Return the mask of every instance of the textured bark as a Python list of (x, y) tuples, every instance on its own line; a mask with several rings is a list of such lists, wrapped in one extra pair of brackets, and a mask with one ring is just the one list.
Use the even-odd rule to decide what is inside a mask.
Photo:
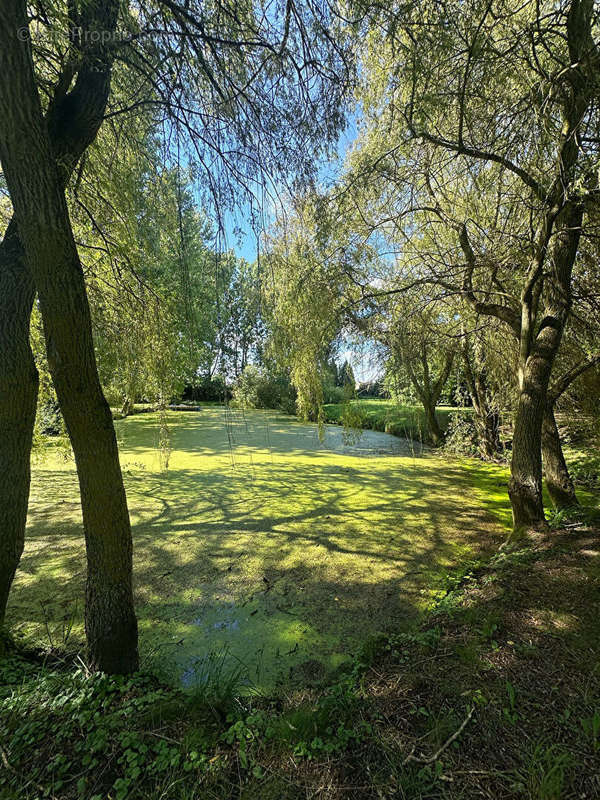
[(424, 408), (425, 416), (429, 438), (434, 446), (441, 446), (445, 440), (445, 436), (440, 426), (435, 412), (443, 389), (449, 377), (454, 361), (455, 353), (454, 349), (447, 350), (445, 355), (444, 362), (437, 380), (433, 380), (430, 372), (427, 345), (423, 343), (420, 350), (420, 359), (422, 371), (422, 379), (416, 374), (410, 356), (406, 355), (408, 348), (405, 340), (401, 335), (399, 359), (404, 362), (412, 385)]
[(86, 631), (92, 665), (109, 672), (128, 672), (137, 669), (137, 624), (133, 608), (131, 531), (111, 413), (100, 386), (94, 354), (90, 314), (83, 273), (73, 237), (65, 198), (63, 169), (57, 165), (37, 92), (29, 43), (20, 41), (15, 32), (26, 25), (24, 2), (9, 0), (0, 19), (0, 154), (27, 263), (39, 295), (49, 366), (75, 455), (80, 486), (88, 568), (86, 595)]
[[(583, 203), (575, 197), (574, 186), (577, 179), (576, 169), (579, 156), (579, 132), (592, 98), (593, 79), (596, 74), (596, 48), (592, 36), (593, 0), (572, 0), (567, 17), (566, 35), (571, 63), (577, 66), (569, 72), (569, 90), (564, 92), (563, 122), (559, 139), (557, 171), (548, 199), (548, 209), (531, 272), (523, 292), (520, 337), (519, 401), (516, 413), (509, 492), (513, 508), (513, 535), (518, 538), (528, 528), (545, 524), (542, 499), (542, 470), (541, 439), (550, 375), (571, 308), (571, 279), (581, 233), (584, 210)], [(543, 279), (545, 295), (545, 312), (537, 333), (533, 330)]]
[(549, 495), (554, 506), (558, 509), (570, 507), (578, 504), (575, 489), (564, 456), (554, 413), (555, 404), (564, 392), (584, 373), (600, 364), (600, 354), (592, 354), (574, 365), (556, 380), (552, 382), (548, 395), (542, 429), (542, 455), (544, 474)]
[(519, 537), (526, 529), (543, 527), (545, 523), (542, 494), (541, 431), (546, 399), (545, 395), (551, 364), (545, 364), (539, 359), (531, 359), (527, 366), (518, 401), (513, 434), (511, 468), (511, 477), (509, 483), (509, 494), (512, 507), (514, 536)]
[(542, 455), (545, 481), (552, 503), (556, 509), (568, 508), (578, 504), (574, 486), (569, 473), (560, 441), (560, 437), (553, 409), (550, 405), (547, 405), (544, 416), (542, 428)]
[[(520, 319), (513, 309), (491, 303), (479, 303), (473, 290), (472, 279), (476, 263), (465, 224), (458, 233), (467, 262), (462, 293), (478, 313), (492, 315), (506, 322), (519, 339), (519, 397), (516, 409), (509, 493), (513, 511), (513, 538), (519, 538), (527, 528), (545, 525), (542, 500), (542, 471), (541, 438), (550, 374), (571, 308), (571, 277), (581, 234), (584, 207), (578, 186), (581, 176), (577, 171), (581, 128), (593, 98), (600, 55), (592, 34), (594, 15), (594, 0), (571, 0), (566, 16), (566, 37), (571, 67), (561, 74), (562, 123), (557, 142), (557, 157), (554, 174), (547, 190), (520, 167), (514, 170), (545, 203), (545, 210), (536, 238), (533, 256), (520, 299), (521, 313)], [(488, 160), (491, 156), (472, 150), (471, 155)], [(538, 312), (543, 301), (544, 317), (538, 323)], [(469, 153), (461, 144), (457, 151)], [(436, 137), (428, 137), (437, 144)]]
[[(30, 455), (37, 400), (38, 378), (29, 342), (30, 317), (35, 291), (34, 283), (26, 263), (15, 219), (8, 226), (0, 248), (0, 429), (3, 439), (0, 454), (0, 474), (12, 475), (12, 480), (0, 483), (0, 626), (3, 622), (13, 577), (23, 550), (30, 481)], [(80, 157), (94, 139), (102, 121), (110, 86), (110, 59), (101, 38), (85, 35), (85, 47), (79, 51), (77, 75), (72, 90), (67, 92), (73, 76), (68, 65), (57, 82), (56, 89), (47, 113), (47, 123), (52, 151), (59, 170), (60, 181), (65, 186)], [(112, 0), (98, 0), (88, 5), (78, 21), (81, 31), (110, 30), (116, 23), (117, 3)]]
[(445, 439), (444, 434), (440, 426), (435, 412), (436, 406), (434, 405), (426, 399), (423, 402), (428, 430), (429, 436), (434, 446), (439, 446), (443, 444)]
[[(12, 581), (23, 550), (30, 483), (30, 457), (38, 390), (38, 377), (29, 341), (30, 316), (35, 294), (34, 283), (24, 258), (24, 253), (15, 219), (10, 222), (0, 246), (0, 431), (3, 437), (0, 452), (0, 475), (11, 475), (11, 480), (0, 482), (0, 626), (3, 622)], [(79, 158), (94, 139), (101, 124), (110, 86), (110, 70), (95, 46), (85, 54), (72, 92), (62, 91), (60, 82), (47, 114), (47, 123), (53, 155), (59, 168), (59, 178), (65, 186)], [(88, 19), (88, 23), (114, 25), (116, 5), (109, 2), (89, 6), (96, 14)]]
[(542, 495), (542, 426), (547, 405), (550, 376), (571, 307), (571, 277), (579, 243), (583, 217), (583, 206), (569, 200), (559, 216), (554, 232), (554, 240), (550, 259), (552, 275), (548, 283), (548, 297), (544, 317), (527, 357), (521, 359), (520, 391), (515, 420), (509, 492), (513, 510), (513, 522), (514, 534), (517, 538), (527, 529), (545, 525)]
[(35, 292), (29, 273), (22, 265), (23, 254), (15, 223), (11, 221), (0, 249), (0, 341), (5, 345), (0, 347), (0, 431), (2, 439), (0, 447), (0, 550), (0, 627), (4, 623), (6, 607), (12, 582), (23, 550), (30, 484), (30, 456), (38, 393), (38, 375), (29, 343), (29, 320)]
[(476, 412), (476, 424), (479, 431), (480, 453), (482, 459), (491, 460), (497, 457), (501, 449), (500, 434), (500, 417), (497, 411), (485, 406), (479, 406), (480, 410)]

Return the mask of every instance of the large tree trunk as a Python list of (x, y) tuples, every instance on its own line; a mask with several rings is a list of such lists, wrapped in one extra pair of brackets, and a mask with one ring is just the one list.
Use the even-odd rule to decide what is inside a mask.
[(529, 365), (519, 397), (514, 426), (512, 447), (511, 476), (509, 483), (509, 492), (513, 516), (513, 537), (518, 538), (528, 529), (544, 527), (545, 523), (542, 494), (541, 445), (541, 428), (546, 399), (545, 394), (548, 382), (549, 369), (535, 359)]
[(545, 527), (542, 492), (542, 425), (547, 404), (550, 375), (560, 344), (571, 306), (571, 274), (578, 248), (583, 216), (583, 205), (568, 200), (557, 221), (550, 261), (551, 271), (548, 277), (547, 300), (544, 316), (527, 356), (521, 360), (519, 397), (515, 418), (509, 492), (513, 513), (513, 538), (520, 538), (528, 528)]
[(86, 599), (86, 627), (91, 665), (109, 672), (129, 672), (138, 668), (137, 625), (133, 607), (131, 531), (111, 413), (100, 386), (94, 352), (90, 314), (83, 273), (73, 237), (61, 177), (54, 158), (36, 87), (29, 43), (20, 41), (15, 32), (26, 27), (25, 4), (20, 0), (7, 0), (0, 22), (0, 155), (25, 255), (39, 295), (50, 369), (75, 455), (79, 478), (88, 564)]
[[(0, 428), (3, 438), (0, 454), (0, 474), (12, 475), (11, 481), (3, 481), (0, 486), (0, 625), (2, 625), (13, 578), (23, 550), (30, 481), (30, 455), (37, 397), (38, 378), (29, 342), (30, 315), (35, 294), (34, 283), (26, 263), (15, 219), (7, 227), (0, 249)], [(79, 20), (84, 47), (78, 51), (79, 68), (73, 88), (67, 93), (71, 79), (61, 75), (47, 113), (47, 123), (51, 145), (62, 185), (65, 186), (78, 160), (94, 139), (102, 121), (110, 86), (110, 55), (104, 45), (104, 38), (90, 35), (92, 30), (113, 30), (116, 24), (117, 4), (114, 0), (97, 0), (88, 4)]]
[(0, 341), (6, 345), (0, 347), (0, 430), (2, 438), (0, 445), (0, 548), (0, 628), (4, 623), (7, 602), (14, 575), (23, 551), (30, 482), (30, 456), (38, 393), (38, 375), (29, 342), (29, 322), (35, 291), (29, 273), (22, 265), (23, 254), (15, 223), (11, 221), (0, 248)]
[[(530, 328), (535, 322), (537, 301), (532, 301), (529, 278), (523, 294), (523, 312), (521, 325), (520, 394), (516, 417), (509, 491), (513, 508), (513, 535), (517, 538), (529, 527), (545, 524), (542, 501), (541, 428), (546, 407), (550, 374), (571, 308), (571, 279), (583, 224), (584, 204), (576, 198), (577, 166), (580, 144), (580, 131), (593, 96), (592, 88), (597, 69), (595, 58), (597, 50), (592, 35), (594, 0), (572, 0), (567, 15), (566, 36), (571, 64), (578, 67), (571, 70), (568, 77), (569, 87), (564, 92), (563, 118), (558, 145), (557, 173), (548, 199), (547, 220), (544, 237), (540, 239), (537, 257), (537, 265), (532, 274), (541, 290), (542, 280), (546, 299), (544, 313), (536, 336)], [(547, 247), (550, 258), (545, 259)]]
[(561, 444), (560, 437), (552, 405), (547, 405), (542, 423), (542, 456), (545, 481), (553, 506), (558, 510), (574, 506), (578, 504), (574, 486), (568, 470)]

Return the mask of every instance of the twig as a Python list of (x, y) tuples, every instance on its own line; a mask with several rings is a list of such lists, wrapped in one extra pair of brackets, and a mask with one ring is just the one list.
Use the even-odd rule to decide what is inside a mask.
[[(5, 768), (15, 776), (19, 777), (19, 772), (15, 768), (9, 761), (6, 752), (0, 744), (0, 757)], [(45, 794), (46, 790), (43, 786), (33, 779), (30, 779), (29, 783), (33, 784), (40, 793)], [(56, 800), (56, 796), (51, 793), (47, 795), (53, 800)], [(28, 784), (24, 785), (27, 786)]]
[(460, 735), (470, 720), (474, 712), (475, 707), (472, 706), (467, 715), (459, 727), (434, 754), (427, 758), (414, 755), (414, 750), (406, 757), (402, 763), (404, 767), (408, 762), (413, 761), (424, 764), (428, 764), (433, 763), (438, 760), (441, 755)]

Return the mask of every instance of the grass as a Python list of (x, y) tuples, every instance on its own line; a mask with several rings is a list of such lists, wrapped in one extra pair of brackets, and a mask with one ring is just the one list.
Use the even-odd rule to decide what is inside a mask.
[(64, 800), (252, 800), (387, 800), (466, 800), (473, 797), (533, 800), (574, 800), (597, 797), (600, 784), (600, 647), (596, 630), (600, 605), (600, 554), (597, 529), (538, 534), (525, 549), (505, 552), (449, 572), (430, 611), (408, 630), (370, 637), (334, 681), (277, 697), (239, 697), (220, 660), (206, 666), (206, 680), (190, 692), (169, 688), (147, 674), (124, 679), (88, 674), (81, 667), (17, 654), (0, 663), (0, 797), (7, 800), (31, 800), (42, 796)]
[[(344, 447), (340, 428), (329, 429), (322, 444), (315, 428), (271, 412), (232, 412), (212, 405), (199, 412), (170, 412), (172, 450), (168, 473), (159, 470), (157, 415), (145, 413), (116, 422), (133, 527), (136, 601), (144, 666), (160, 665), (171, 678), (194, 686), (208, 653), (227, 651), (233, 664), (243, 664), (247, 685), (268, 692), (280, 685), (311, 685), (337, 668), (372, 630), (387, 632), (408, 626), (430, 602), (432, 581), (454, 565), (503, 540), (510, 518), (504, 469), (471, 461), (451, 462), (431, 453), (419, 455), (399, 440), (367, 431), (353, 447)], [(34, 466), (26, 547), (9, 604), (8, 623), (32, 642), (76, 646), (82, 642), (82, 606), (85, 558), (74, 463), (53, 452)]]
[[(398, 436), (406, 437), (418, 441), (427, 441), (427, 429), (425, 415), (422, 406), (414, 405), (400, 404), (393, 400), (369, 398), (353, 400), (349, 405), (352, 410), (353, 424), (363, 428), (386, 432)], [(324, 405), (325, 418), (327, 422), (341, 425), (346, 406), (341, 403)], [(451, 406), (439, 406), (436, 410), (436, 414), (443, 431), (447, 428), (449, 420), (451, 414), (461, 410)], [(470, 413), (471, 409), (461, 409), (465, 413)]]

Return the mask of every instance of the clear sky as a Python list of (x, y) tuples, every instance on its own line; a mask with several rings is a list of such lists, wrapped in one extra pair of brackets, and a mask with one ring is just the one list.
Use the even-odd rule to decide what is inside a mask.
[[(251, 209), (244, 205), (236, 215), (226, 213), (224, 223), (224, 243), (225, 249), (232, 248), (238, 256), (250, 261), (256, 260), (257, 254), (257, 233), (253, 228), (251, 220)], [(354, 113), (349, 116), (346, 126), (338, 138), (334, 156), (330, 159), (323, 158), (318, 168), (318, 178), (321, 184), (325, 186), (333, 181), (343, 166), (345, 155), (355, 140), (357, 135), (358, 114)], [(264, 220), (263, 225), (268, 225), (270, 221), (269, 214), (269, 209), (263, 209), (258, 211), (257, 217), (262, 214)]]

